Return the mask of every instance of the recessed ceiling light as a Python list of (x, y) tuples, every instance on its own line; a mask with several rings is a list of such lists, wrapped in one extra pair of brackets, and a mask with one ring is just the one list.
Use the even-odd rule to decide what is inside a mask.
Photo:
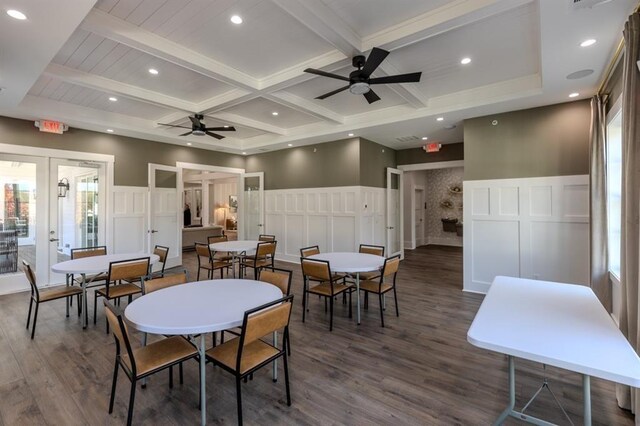
[(112, 133), (115, 131), (112, 129), (107, 129), (107, 132)]
[(288, 146), (291, 147), (294, 145), (290, 143), (289, 142)]
[(467, 57), (463, 58), (460, 62), (461, 62), (461, 64), (465, 65), (471, 63), (471, 58)]
[(229, 126), (227, 125), (222, 126), (225, 128), (229, 128)]
[(115, 102), (118, 100), (116, 97), (109, 97), (108, 99), (110, 100), (108, 101)]
[(243, 151), (242, 154), (244, 155), (248, 154), (247, 153)]
[(159, 73), (157, 69), (151, 68), (147, 71), (151, 74), (154, 75), (158, 75)]
[(354, 133), (349, 133), (348, 135), (349, 137), (353, 137), (354, 135)]
[(586, 47), (591, 46), (596, 43), (596, 40), (594, 39), (587, 39), (580, 43), (581, 48), (582, 47)]
[(233, 15), (230, 19), (231, 22), (237, 25), (241, 24), (243, 21), (243, 19), (238, 15)]
[(10, 9), (5, 13), (11, 17), (18, 20), (26, 20), (27, 18), (25, 14), (17, 10)]
[(188, 146), (192, 146), (192, 143), (191, 142), (187, 142), (187, 143)]
[(423, 137), (420, 139), (424, 140), (428, 140), (428, 137)]
[(569, 95), (570, 98), (574, 98), (579, 96), (579, 93), (575, 92), (570, 94)]
[(272, 113), (273, 116), (278, 116), (279, 114), (279, 113), (275, 111), (273, 112)]
[(439, 121), (443, 121), (445, 119), (443, 117), (439, 117), (435, 120)]

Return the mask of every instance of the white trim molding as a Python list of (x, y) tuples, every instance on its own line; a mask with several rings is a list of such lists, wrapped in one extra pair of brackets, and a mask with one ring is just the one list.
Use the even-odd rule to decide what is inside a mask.
[(403, 171), (413, 171), (428, 170), (459, 167), (464, 167), (464, 160), (455, 160), (453, 161), (448, 161), (436, 162), (413, 164), (404, 165), (400, 165), (396, 168)]

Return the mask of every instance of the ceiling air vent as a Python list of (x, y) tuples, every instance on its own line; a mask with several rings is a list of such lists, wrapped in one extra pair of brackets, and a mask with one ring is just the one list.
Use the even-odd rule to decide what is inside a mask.
[(569, 0), (569, 8), (572, 10), (576, 10), (583, 9), (592, 8), (599, 5), (610, 2), (612, 0)]
[(396, 141), (401, 142), (411, 142), (419, 140), (420, 139), (416, 136), (403, 136), (405, 137), (400, 137), (396, 138)]

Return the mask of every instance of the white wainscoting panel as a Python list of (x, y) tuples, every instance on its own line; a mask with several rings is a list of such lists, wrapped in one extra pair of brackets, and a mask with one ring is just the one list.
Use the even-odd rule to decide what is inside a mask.
[(276, 235), (278, 243), (277, 252), (279, 259), (299, 263), (300, 248), (318, 244), (321, 251), (356, 251), (360, 243), (372, 243), (384, 245), (384, 197), (385, 189), (355, 186), (353, 187), (309, 188), (265, 191), (265, 233)]
[(113, 245), (111, 249), (112, 253), (145, 253), (147, 250), (147, 211), (148, 187), (113, 186), (112, 218), (113, 222)]
[(589, 204), (588, 175), (513, 179), (464, 181), (464, 290), (485, 293), (496, 275), (501, 275), (589, 285)]

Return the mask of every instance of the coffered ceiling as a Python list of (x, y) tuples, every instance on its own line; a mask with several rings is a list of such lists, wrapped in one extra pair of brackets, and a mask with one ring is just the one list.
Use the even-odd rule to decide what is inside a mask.
[[(250, 153), (345, 138), (349, 132), (394, 148), (420, 147), (424, 136), (435, 142), (449, 143), (462, 141), (462, 119), (567, 101), (569, 93), (580, 92), (578, 99), (592, 96), (620, 38), (624, 21), (636, 4), (635, 0), (618, 0), (583, 9), (573, 9), (571, 0), (97, 0), (59, 0), (55, 2), (0, 0), (0, 108), (0, 114), (18, 118), (59, 120), (75, 127), (136, 137), (215, 150)], [(352, 71), (351, 57), (377, 46), (392, 52), (372, 76), (380, 76), (422, 71), (421, 83), (374, 87), (381, 100), (369, 105), (363, 97), (345, 91), (322, 101), (313, 98), (343, 86), (344, 82), (303, 73), (306, 68), (318, 68), (346, 76)], [(161, 122), (189, 126), (188, 115), (201, 112), (208, 126), (233, 126), (238, 130), (222, 140), (196, 136), (178, 137), (184, 130), (157, 125)], [(566, 79), (567, 74), (587, 68), (595, 72), (579, 80)], [(23, 22), (12, 19), (4, 11), (18, 8), (28, 16)], [(580, 43), (589, 37), (598, 40), (592, 47), (580, 47)], [(235, 14), (244, 20), (239, 26), (229, 20)], [(459, 61), (465, 57), (472, 59), (466, 66)]]

